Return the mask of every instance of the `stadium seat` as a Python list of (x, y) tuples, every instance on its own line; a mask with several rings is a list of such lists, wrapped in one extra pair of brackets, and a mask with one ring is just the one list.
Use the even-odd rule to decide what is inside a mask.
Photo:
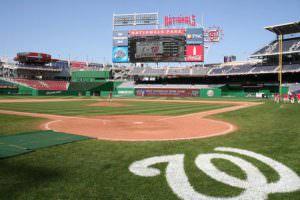
[(166, 75), (190, 75), (190, 68), (184, 67), (186, 68), (172, 68), (170, 67), (168, 71), (168, 74)]
[[(300, 49), (300, 37), (295, 37), (297, 38), (291, 38), (283, 40), (283, 52), (299, 51)], [(274, 41), (273, 41), (269, 44), (265, 46), (259, 50), (254, 53), (253, 55), (257, 55), (270, 54), (278, 53), (279, 48), (278, 41), (276, 40)]]
[(207, 74), (210, 69), (211, 68), (205, 67), (196, 67), (192, 68), (192, 75), (195, 76), (200, 76), (198, 75), (202, 76), (207, 75)]
[(249, 64), (244, 64), (242, 65), (234, 66), (226, 73), (231, 74), (246, 74), (250, 72), (253, 68), (253, 66)]
[(274, 71), (278, 68), (277, 64), (276, 66), (272, 65), (274, 66), (258, 66), (254, 67), (251, 71), (251, 73), (267, 73), (276, 72)]
[(16, 79), (12, 79), (14, 82), (25, 85), (26, 86), (39, 90), (43, 90), (60, 91), (66, 91), (68, 86), (68, 82), (67, 81), (63, 81), (45, 80), (33, 80), (17, 78)]
[(284, 65), (283, 67), (283, 71), (287, 72), (288, 71), (300, 71), (300, 64), (296, 64), (292, 65)]
[(147, 68), (145, 69), (143, 74), (146, 75), (154, 75), (161, 76), (166, 74), (166, 69), (164, 68)]

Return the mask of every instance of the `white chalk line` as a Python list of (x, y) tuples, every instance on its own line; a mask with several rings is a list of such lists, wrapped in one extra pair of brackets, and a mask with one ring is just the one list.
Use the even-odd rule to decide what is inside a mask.
[(50, 129), (50, 127), (49, 126), (54, 123), (62, 121), (63, 120), (55, 120), (53, 121), (47, 122), (44, 126), (46, 130), (52, 130), (56, 131), (54, 129)]

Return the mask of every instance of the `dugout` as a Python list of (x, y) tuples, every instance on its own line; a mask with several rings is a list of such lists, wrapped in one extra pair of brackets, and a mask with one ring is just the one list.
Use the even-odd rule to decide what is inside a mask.
[(18, 89), (17, 85), (13, 84), (14, 83), (7, 82), (3, 80), (0, 79), (0, 95), (7, 95), (16, 94), (18, 93)]

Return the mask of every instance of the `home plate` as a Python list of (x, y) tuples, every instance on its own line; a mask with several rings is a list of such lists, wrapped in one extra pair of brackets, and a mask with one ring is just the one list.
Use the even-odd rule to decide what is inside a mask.
[(138, 124), (136, 125), (140, 124), (143, 124), (145, 122), (133, 122), (133, 124)]

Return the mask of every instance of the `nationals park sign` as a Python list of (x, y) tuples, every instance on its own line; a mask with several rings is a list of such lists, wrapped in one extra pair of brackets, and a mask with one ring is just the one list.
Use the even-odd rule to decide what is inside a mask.
[(196, 27), (197, 23), (196, 25), (196, 16), (194, 15), (190, 15), (192, 16), (178, 16), (174, 17), (166, 16), (164, 18), (164, 26), (167, 27), (175, 25), (186, 25), (190, 27)]

